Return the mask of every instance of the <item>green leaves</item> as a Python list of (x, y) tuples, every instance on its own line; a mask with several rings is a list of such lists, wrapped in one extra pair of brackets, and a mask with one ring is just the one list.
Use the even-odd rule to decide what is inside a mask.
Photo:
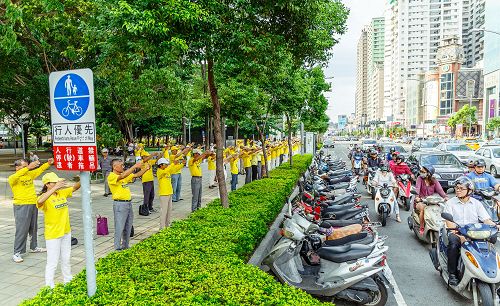
[(91, 298), (86, 297), (85, 272), (79, 273), (67, 286), (58, 285), (52, 292), (46, 289), (41, 290), (37, 297), (24, 302), (24, 305), (105, 305), (109, 304), (198, 305), (320, 305), (318, 301), (302, 291), (276, 282), (273, 277), (253, 266), (246, 264), (248, 258), (267, 231), (270, 224), (281, 209), (301, 173), (305, 171), (311, 160), (311, 155), (294, 157), (294, 167), (284, 165), (272, 171), (270, 178), (253, 182), (229, 194), (231, 204), (230, 208), (224, 209), (215, 201), (205, 208), (195, 212), (187, 219), (175, 222), (172, 226), (150, 237), (125, 251), (111, 253), (97, 262), (97, 294)]

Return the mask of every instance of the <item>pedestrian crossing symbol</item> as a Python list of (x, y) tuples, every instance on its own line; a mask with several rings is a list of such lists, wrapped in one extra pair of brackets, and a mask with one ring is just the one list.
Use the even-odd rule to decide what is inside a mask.
[(86, 83), (78, 74), (69, 73), (62, 76), (57, 83), (54, 92), (54, 100), (55, 106), (59, 114), (65, 119), (72, 121), (80, 119), (86, 112), (88, 108), (90, 98), (89, 89)]

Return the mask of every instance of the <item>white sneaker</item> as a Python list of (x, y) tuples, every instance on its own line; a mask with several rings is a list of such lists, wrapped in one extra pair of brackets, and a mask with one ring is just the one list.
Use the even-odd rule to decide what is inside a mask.
[(16, 263), (20, 263), (24, 261), (20, 254), (18, 253), (17, 253), (12, 256), (12, 260)]
[(41, 253), (46, 252), (46, 248), (37, 247), (34, 249), (30, 249), (30, 253)]

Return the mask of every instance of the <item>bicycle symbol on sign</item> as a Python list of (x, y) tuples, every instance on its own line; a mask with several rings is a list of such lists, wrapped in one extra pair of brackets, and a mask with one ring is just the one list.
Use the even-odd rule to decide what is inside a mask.
[(73, 103), (69, 100), (67, 101), (67, 105), (66, 107), (62, 109), (62, 114), (64, 117), (68, 117), (70, 113), (77, 116), (81, 116), (82, 112), (83, 111), (81, 107), (77, 105), (77, 102), (79, 101), (74, 101)]

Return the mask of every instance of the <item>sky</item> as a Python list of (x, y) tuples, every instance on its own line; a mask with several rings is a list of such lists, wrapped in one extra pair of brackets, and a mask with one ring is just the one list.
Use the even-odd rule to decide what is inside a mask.
[(354, 112), (355, 108), (356, 66), (357, 56), (356, 52), (358, 40), (363, 26), (369, 24), (372, 18), (384, 16), (384, 5), (387, 0), (344, 0), (343, 2), (350, 10), (350, 14), (347, 23), (347, 31), (344, 35), (340, 37), (340, 42), (333, 49), (333, 57), (330, 61), (328, 66), (325, 70), (325, 77), (334, 77), (326, 81), (332, 83), (331, 92), (324, 93), (329, 101), (329, 105), (327, 113), (331, 121), (337, 122), (337, 116), (341, 114), (349, 115)]

